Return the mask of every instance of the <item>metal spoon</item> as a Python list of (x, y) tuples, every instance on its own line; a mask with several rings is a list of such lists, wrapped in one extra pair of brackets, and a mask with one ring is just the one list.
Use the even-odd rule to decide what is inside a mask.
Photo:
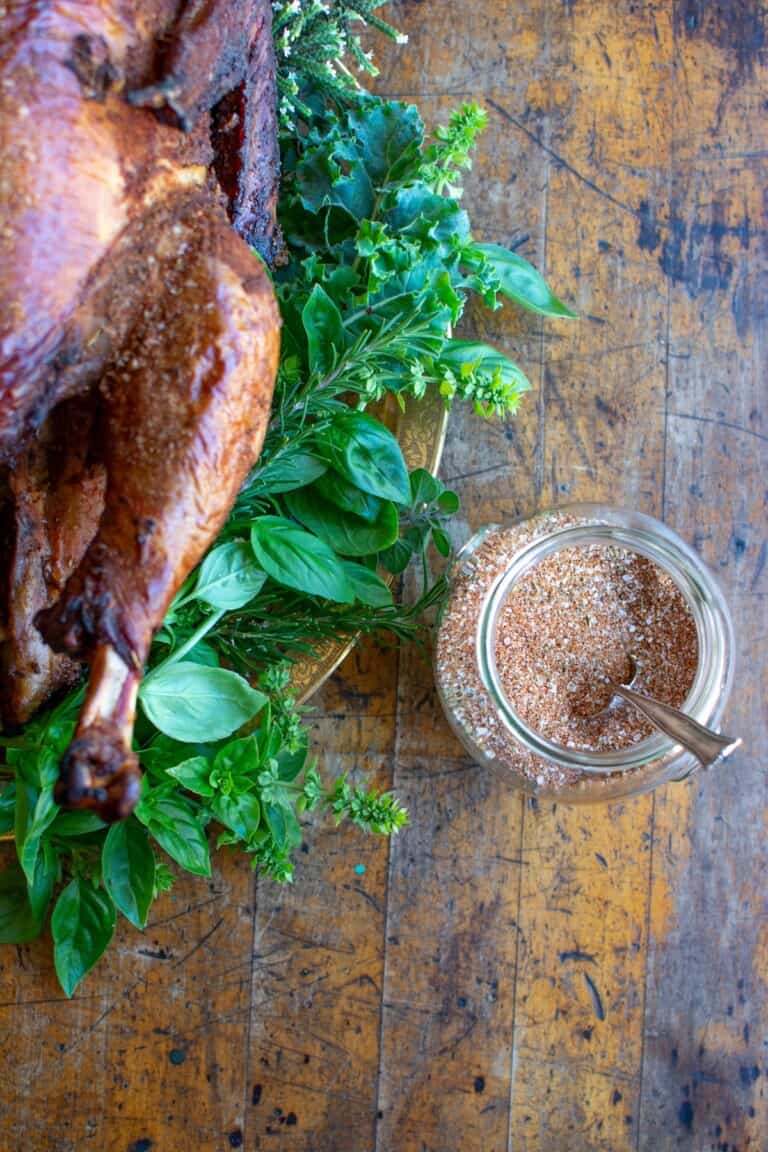
[[(612, 691), (635, 707), (662, 732), (695, 756), (704, 768), (709, 768), (725, 760), (743, 743), (742, 739), (722, 735), (702, 725), (686, 714), (664, 703), (637, 691), (626, 684), (620, 684), (606, 677)], [(632, 668), (631, 683), (636, 673), (636, 662), (630, 657)]]

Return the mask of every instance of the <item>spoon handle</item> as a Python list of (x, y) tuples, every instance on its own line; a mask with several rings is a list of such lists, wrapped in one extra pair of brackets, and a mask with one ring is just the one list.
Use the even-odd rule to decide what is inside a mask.
[(704, 767), (708, 768), (725, 759), (742, 744), (741, 738), (734, 738), (719, 734), (705, 727), (687, 715), (668, 705), (625, 686), (612, 682), (611, 687), (614, 692), (636, 707), (660, 730), (695, 756)]

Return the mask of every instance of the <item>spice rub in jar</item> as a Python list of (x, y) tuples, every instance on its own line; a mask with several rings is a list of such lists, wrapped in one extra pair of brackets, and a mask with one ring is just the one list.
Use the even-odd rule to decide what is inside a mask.
[[(626, 542), (627, 531), (614, 532), (616, 519), (628, 514), (610, 509), (607, 523), (580, 508), (553, 510), (506, 526), (492, 525), (473, 538), (452, 572), (450, 594), (442, 613), (435, 650), (435, 680), (449, 723), (476, 760), (496, 766), (535, 791), (565, 792), (574, 787), (583, 798), (596, 798), (603, 787), (610, 796), (633, 789), (627, 778), (635, 774), (639, 788), (652, 784), (657, 765), (641, 751), (645, 741), (659, 741), (648, 721), (612, 693), (606, 681), (631, 682), (635, 688), (679, 708), (689, 696), (697, 676), (699, 653), (698, 627), (685, 592), (665, 567)], [(642, 766), (625, 771), (614, 761), (626, 759)], [(619, 792), (617, 773), (628, 781)], [(601, 768), (603, 754), (615, 759)], [(540, 740), (547, 741), (552, 752), (542, 749)], [(645, 525), (651, 520), (631, 513)], [(526, 727), (537, 739), (526, 738)]]
[(670, 576), (647, 558), (628, 549), (600, 545), (574, 546), (547, 556), (513, 585), (499, 616), (496, 643), (496, 660), (503, 691), (520, 718), (546, 739), (566, 747), (601, 752), (616, 751), (648, 738), (654, 729), (637, 709), (614, 697), (607, 681), (626, 683), (631, 680), (635, 689), (680, 709), (692, 686), (697, 666), (698, 644), (695, 622), (684, 597)]

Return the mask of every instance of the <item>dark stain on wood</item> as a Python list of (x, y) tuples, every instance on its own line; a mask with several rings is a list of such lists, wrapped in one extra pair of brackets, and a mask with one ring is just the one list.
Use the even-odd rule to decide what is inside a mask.
[(686, 1099), (681, 1102), (678, 1112), (678, 1118), (681, 1125), (686, 1131), (693, 1132), (694, 1111), (693, 1106), (690, 1100)]
[(598, 963), (594, 955), (575, 948), (574, 950), (562, 951), (558, 953), (558, 958), (561, 963), (571, 961), (584, 962), (594, 964)]
[(654, 207), (645, 199), (640, 201), (638, 212), (639, 226), (637, 245), (642, 250), (653, 252), (657, 249), (661, 241), (661, 231), (656, 217)]
[(615, 406), (611, 404), (599, 394), (595, 396), (595, 407), (599, 414), (603, 417), (610, 428), (613, 428), (620, 421), (625, 420), (625, 415)]
[(730, 284), (734, 268), (733, 258), (723, 251), (723, 239), (727, 236), (738, 236), (742, 247), (749, 247), (750, 229), (748, 216), (736, 226), (725, 224), (723, 205), (715, 200), (709, 207), (709, 220), (697, 218), (689, 223), (680, 213), (680, 204), (673, 201), (667, 232), (659, 259), (659, 267), (673, 282), (683, 284), (693, 300), (701, 294), (727, 290)]
[(601, 996), (595, 983), (587, 973), (583, 973), (584, 978), (590, 997), (595, 1015), (601, 1021), (605, 1020), (605, 1010)]
[(678, 25), (685, 36), (692, 38), (703, 36), (712, 45), (726, 52), (736, 62), (732, 83), (740, 84), (753, 76), (756, 66), (764, 61), (766, 42), (766, 17), (764, 5), (757, 0), (686, 0), (677, 7)]
[(747, 264), (743, 264), (735, 286), (732, 298), (732, 312), (737, 333), (742, 341), (746, 340), (751, 332), (763, 330), (768, 319), (768, 271), (751, 269)]

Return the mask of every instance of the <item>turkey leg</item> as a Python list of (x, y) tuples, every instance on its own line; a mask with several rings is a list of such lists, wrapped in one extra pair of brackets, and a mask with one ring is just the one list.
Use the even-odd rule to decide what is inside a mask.
[(152, 638), (177, 590), (215, 538), (261, 446), (268, 419), (279, 348), (278, 311), (266, 271), (224, 219), (212, 219), (209, 204), (180, 216), (170, 235), (160, 243), (144, 296), (149, 304), (103, 384), (107, 412), (104, 457), (108, 475), (104, 512), (96, 535), (56, 605), (37, 616), (38, 627), (51, 647), (91, 663), (87, 704), (64, 764), (59, 797), (65, 803), (95, 807), (106, 820), (123, 817), (138, 800), (136, 762), (130, 746), (137, 686)]

